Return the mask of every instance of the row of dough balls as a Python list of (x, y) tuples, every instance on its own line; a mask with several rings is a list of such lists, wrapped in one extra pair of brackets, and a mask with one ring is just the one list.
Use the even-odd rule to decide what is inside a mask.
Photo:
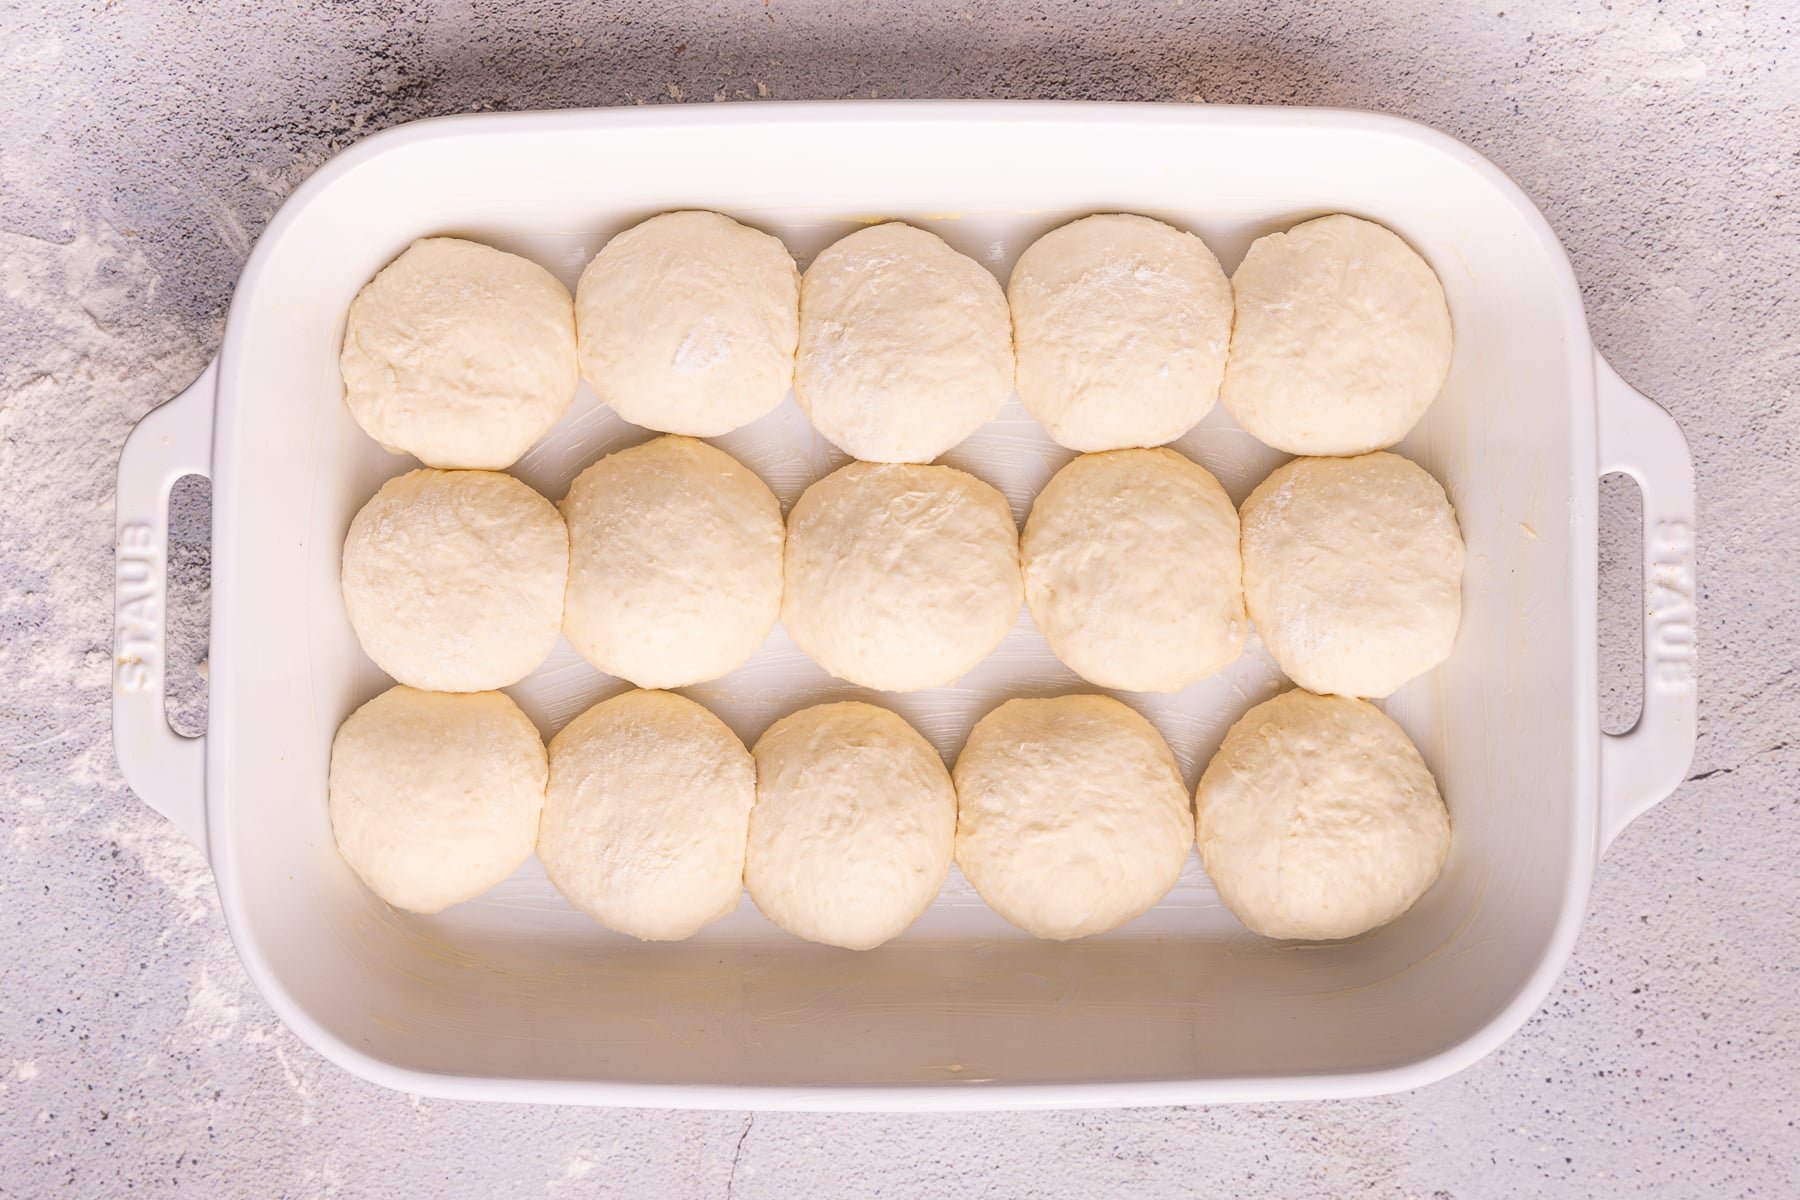
[(736, 908), (743, 888), (776, 926), (808, 940), (854, 949), (871, 949), (904, 931), (934, 900), (953, 860), (992, 909), (1033, 936), (1062, 940), (1105, 932), (1147, 911), (1171, 889), (1194, 842), (1223, 901), (1250, 929), (1274, 938), (1338, 939), (1368, 931), (1403, 914), (1434, 881), (1450, 847), (1449, 817), (1430, 772), (1402, 730), (1367, 702), (1294, 690), (1255, 707), (1232, 727), (1189, 804), (1174, 756), (1153, 726), (1121, 702), (1095, 695), (1010, 700), (976, 723), (951, 773), (925, 738), (891, 711), (858, 701), (817, 705), (775, 722), (750, 750), (709, 710), (675, 693), (637, 690), (595, 705), (544, 746), (532, 724), (504, 693), (441, 694), (397, 686), (358, 709), (337, 732), (330, 767), (330, 819), (344, 858), (375, 893), (397, 907), (428, 913), (477, 896), (512, 873), (535, 850), (552, 882), (571, 903), (610, 928), (646, 940), (683, 939)]
[(1274, 472), (1237, 510), (1209, 472), (1166, 447), (1082, 455), (1061, 469), (1036, 499), (1021, 538), (1004, 497), (971, 474), (941, 465), (851, 463), (807, 488), (784, 524), (777, 500), (757, 476), (720, 449), (674, 434), (605, 457), (577, 477), (559, 511), (525, 484), (499, 472), (418, 470), (389, 481), (352, 520), (340, 576), (349, 620), (367, 654), (397, 681), (432, 691), (482, 691), (514, 684), (544, 660), (560, 631), (598, 669), (645, 688), (681, 688), (722, 676), (751, 657), (780, 618), (797, 646), (835, 676), (864, 687), (898, 692), (949, 684), (987, 657), (1013, 627), (1023, 600), (1056, 656), (1091, 684), (1122, 690), (1172, 692), (1223, 668), (1242, 651), (1248, 614), (1283, 671), (1316, 692), (1379, 698), (1448, 657), (1459, 622), (1464, 547), (1444, 489), (1424, 470), (1394, 453), (1294, 460)]
[(625, 420), (653, 430), (705, 438), (724, 434), (773, 410), (790, 388), (820, 434), (856, 459), (879, 462), (930, 463), (994, 417), (1016, 386), (1025, 406), (1059, 444), (1083, 452), (1157, 446), (1181, 437), (1221, 401), (1243, 428), (1272, 447), (1298, 455), (1356, 455), (1397, 443), (1436, 398), (1450, 367), (1452, 328), (1441, 285), (1427, 263), (1391, 230), (1348, 215), (1326, 216), (1256, 240), (1231, 280), (1199, 237), (1142, 215), (1091, 215), (1044, 235), (1019, 257), (1005, 293), (989, 271), (930, 233), (895, 221), (861, 229), (820, 252), (802, 278), (781, 241), (717, 213), (688, 211), (659, 215), (613, 237), (584, 271), (574, 297), (541, 266), (490, 247), (450, 237), (418, 240), (363, 288), (350, 307), (341, 358), (348, 407), (362, 427), (387, 448), (440, 468), (505, 469), (568, 411), (580, 376)]

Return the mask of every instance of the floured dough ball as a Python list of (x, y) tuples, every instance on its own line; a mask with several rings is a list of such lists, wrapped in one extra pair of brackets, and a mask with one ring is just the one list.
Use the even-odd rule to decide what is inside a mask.
[(984, 901), (1012, 923), (1040, 938), (1067, 940), (1107, 931), (1147, 911), (1174, 886), (1192, 842), (1187, 792), (1173, 755), (1159, 733), (1141, 716), (1115, 700), (1091, 694), (1048, 699), (1014, 699), (977, 722), (953, 770), (960, 803), (955, 860)]
[(505, 469), (561, 419), (572, 403), (578, 384), (573, 302), (564, 284), (535, 263), (481, 244), (452, 238), (417, 240), (361, 290), (349, 309), (340, 362), (349, 409), (361, 427), (392, 453), (411, 454), (431, 467)]
[(1292, 690), (1251, 709), (1230, 731), (1201, 779), (1196, 798), (1198, 844), (1205, 867), (1226, 906), (1250, 929), (1274, 939), (1336, 939), (1350, 937), (1391, 921), (1411, 907), (1436, 879), (1451, 844), (1449, 818), (1433, 777), (1406, 734), (1380, 711), (1364, 701)]
[(866, 461), (927, 463), (957, 445), (997, 414), (1012, 390), (1014, 370), (1010, 320), (1004, 293), (987, 269), (955, 251), (933, 234), (899, 223), (889, 223), (857, 231), (824, 250), (810, 265), (802, 281), (799, 342), (795, 380), (796, 399), (821, 435), (850, 455)]
[(776, 408), (791, 386), (798, 325), (799, 272), (780, 240), (714, 212), (684, 211), (659, 215), (613, 237), (585, 270), (575, 291), (581, 373), (600, 399), (627, 421), (650, 429), (700, 437), (713, 437), (746, 425)]
[(1451, 324), (1441, 284), (1429, 265), (1398, 236), (1375, 223), (1335, 214), (1256, 240), (1233, 277), (1236, 321), (1220, 399), (1244, 430), (1276, 449), (1303, 455), (1354, 455), (1395, 444), (1411, 430), (1435, 399), (1448, 374), (1452, 348)]
[(561, 624), (568, 569), (568, 534), (554, 506), (522, 482), (499, 472), (420, 469), (388, 481), (353, 519), (343, 550), (341, 584), (349, 621), (367, 655), (387, 674), (412, 687), (447, 692), (474, 692), (506, 687), (528, 675), (552, 650)]
[(332, 746), (328, 786), (330, 819), (341, 855), (374, 893), (395, 907), (428, 914), (475, 897), (512, 874), (532, 853), (544, 800), (547, 770), (545, 748), (535, 727), (511, 699), (499, 692), (456, 694), (421, 691), (400, 684), (358, 708), (338, 730)]
[(902, 718), (887, 710), (856, 701), (807, 708), (774, 724), (754, 746), (757, 800), (750, 822), (744, 883), (761, 911), (780, 928), (808, 940), (858, 950), (870, 949), (902, 933), (932, 903), (951, 865), (957, 810), (955, 788), (938, 752)]
[(1225, 667), (1241, 652), (1245, 631), (1237, 512), (1213, 475), (1171, 449), (1136, 449), (1081, 456), (1060, 470), (1035, 500), (1020, 544), (1027, 598), (1032, 616), (1058, 658), (1088, 681), (1103, 687), (1149, 692), (1174, 692)]
[(787, 631), (800, 648), (833, 675), (864, 687), (902, 692), (951, 683), (986, 657), (1015, 625), (1023, 596), (1016, 526), (1004, 497), (977, 478), (949, 467), (858, 463), (849, 464), (809, 487), (790, 512), (781, 617)]
[(747, 827), (755, 792), (755, 763), (737, 736), (705, 707), (683, 697), (659, 691), (634, 691), (597, 704), (573, 720), (551, 741), (549, 786), (537, 852), (552, 883), (570, 902), (610, 928), (646, 940), (680, 940), (732, 911), (741, 895)]
[(1381, 698), (1449, 657), (1459, 624), (1465, 549), (1454, 512), (1441, 486), (1428, 472), (1396, 454), (1379, 452), (1352, 458), (1301, 458), (1282, 466), (1252, 492), (1241, 509), (1245, 593), (1248, 613), (1275, 661), (1293, 681), (1312, 692)]
[(601, 670), (647, 688), (675, 688), (711, 680), (736, 668), (756, 652), (780, 614), (784, 531), (779, 502), (757, 476), (721, 450), (687, 437), (668, 436), (607, 456), (578, 475), (562, 505), (570, 536), (570, 572), (563, 632), (575, 649)]
[(1157, 446), (1184, 435), (1216, 404), (1232, 331), (1232, 289), (1216, 258), (1198, 237), (1142, 215), (1107, 214), (1084, 218), (1050, 232), (1026, 249), (1013, 270), (1008, 288), (1017, 353), (1018, 390), (1025, 406), (1059, 444), (1081, 451)]

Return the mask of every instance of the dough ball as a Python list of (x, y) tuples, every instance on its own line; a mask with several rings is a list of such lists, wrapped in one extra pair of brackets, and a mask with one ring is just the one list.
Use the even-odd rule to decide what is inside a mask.
[(1450, 368), (1452, 326), (1440, 282), (1428, 264), (1398, 236), (1377, 224), (1335, 214), (1256, 240), (1233, 277), (1236, 322), (1221, 394), (1222, 402), (1244, 429), (1273, 448), (1301, 455), (1354, 455), (1395, 444), (1413, 428), (1439, 393)]
[(1433, 777), (1403, 730), (1365, 701), (1294, 690), (1252, 708), (1230, 731), (1201, 779), (1196, 798), (1198, 844), (1205, 867), (1226, 906), (1249, 928), (1270, 938), (1344, 939), (1387, 923), (1406, 911), (1433, 883), (1449, 850), (1450, 822)]
[(577, 477), (561, 507), (569, 528), (571, 558), (564, 633), (575, 649), (602, 671), (647, 688), (676, 688), (714, 679), (738, 667), (756, 651), (772, 628), (780, 612), (784, 531), (779, 502), (757, 476), (721, 450), (689, 438), (670, 435), (605, 457)]
[(1074, 695), (1055, 699), (1013, 699), (977, 722), (953, 771), (960, 804), (955, 859), (980, 896), (1006, 919), (1037, 937), (1066, 940), (1107, 931), (1145, 912), (1173, 888), (1191, 844), (1192, 825), (1185, 788), (1174, 757), (1158, 732), (1142, 717), (1116, 700), (1094, 695)]
[(745, 884), (760, 910), (780, 928), (808, 940), (858, 950), (873, 948), (905, 931), (934, 900), (951, 864), (957, 812), (955, 788), (938, 752), (902, 718), (887, 710), (856, 701), (807, 708), (774, 724), (755, 745), (756, 804), (750, 818)]
[(650, 429), (700, 437), (713, 437), (746, 425), (776, 408), (791, 386), (798, 325), (799, 272), (780, 240), (714, 212), (684, 211), (659, 215), (613, 237), (582, 274), (575, 296), (582, 375), (600, 399), (627, 421)]
[(1156, 446), (1182, 436), (1215, 406), (1232, 331), (1232, 289), (1216, 258), (1197, 236), (1143, 216), (1109, 214), (1087, 217), (1050, 232), (1029, 247), (1014, 267), (1008, 288), (1017, 352), (1018, 390), (1025, 406), (1059, 444), (1082, 451)]
[(737, 736), (705, 707), (675, 694), (635, 690), (596, 705), (573, 720), (551, 741), (549, 786), (537, 851), (553, 884), (570, 902), (610, 928), (646, 940), (681, 940), (733, 910), (741, 893), (748, 819), (755, 796), (755, 764)]
[(394, 907), (431, 914), (475, 897), (509, 876), (529, 857), (536, 839), (546, 786), (546, 751), (535, 727), (511, 699), (499, 692), (453, 694), (422, 691), (400, 684), (357, 709), (339, 728), (332, 746), (328, 787), (330, 817), (339, 852), (372, 891)]
[(1168, 449), (1135, 449), (1085, 455), (1064, 466), (1039, 495), (1024, 528), (1021, 549), (1027, 600), (1032, 616), (1058, 658), (1088, 681), (1104, 688), (1171, 693), (1223, 668), (1240, 654), (1245, 630), (1237, 512), (1211, 473)]
[(800, 332), (795, 379), (796, 399), (821, 435), (850, 455), (866, 461), (927, 463), (960, 443), (997, 414), (1014, 386), (1010, 319), (1003, 291), (986, 268), (956, 252), (935, 235), (895, 222), (856, 231), (822, 252), (806, 271), (801, 288)]
[(367, 655), (387, 674), (412, 687), (445, 692), (476, 692), (510, 686), (534, 670), (552, 650), (561, 624), (568, 571), (568, 535), (555, 507), (522, 482), (499, 472), (420, 469), (388, 481), (353, 519), (343, 550), (341, 584), (349, 621)]
[(1016, 623), (1023, 596), (1016, 527), (1008, 504), (998, 492), (975, 477), (950, 467), (859, 463), (847, 465), (809, 487), (794, 506), (789, 519), (781, 619), (795, 643), (834, 676), (875, 690), (904, 691), (949, 684), (987, 657)]
[(1396, 454), (1381, 452), (1350, 458), (1301, 458), (1282, 466), (1252, 492), (1241, 510), (1246, 606), (1275, 662), (1300, 686), (1317, 693), (1381, 698), (1449, 657), (1459, 624), (1465, 550), (1455, 515), (1442, 487), (1428, 472)]
[(340, 362), (348, 406), (359, 425), (387, 449), (435, 467), (503, 469), (511, 465), (564, 415), (573, 401), (578, 384), (573, 304), (567, 289), (545, 269), (527, 260), (477, 243), (451, 238), (417, 240), (361, 290), (349, 309)]

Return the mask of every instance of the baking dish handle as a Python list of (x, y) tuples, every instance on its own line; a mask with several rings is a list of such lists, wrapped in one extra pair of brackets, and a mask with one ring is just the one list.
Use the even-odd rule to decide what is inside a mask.
[(1637, 724), (1627, 732), (1601, 738), (1600, 846), (1603, 853), (1631, 821), (1675, 790), (1689, 770), (1696, 741), (1697, 695), (1695, 676), (1695, 501), (1693, 467), (1687, 441), (1670, 413), (1628, 385), (1602, 357), (1595, 356), (1600, 474), (1623, 473), (1635, 479), (1642, 497), (1644, 600), (1642, 712)]
[(145, 415), (127, 438), (119, 464), (116, 510), (115, 629), (112, 711), (114, 748), (123, 776), (133, 792), (206, 851), (204, 737), (184, 738), (169, 725), (165, 706), (164, 679), (168, 586), (168, 502), (175, 482), (186, 475), (210, 476), (212, 431), (217, 372), (216, 360), (181, 394)]

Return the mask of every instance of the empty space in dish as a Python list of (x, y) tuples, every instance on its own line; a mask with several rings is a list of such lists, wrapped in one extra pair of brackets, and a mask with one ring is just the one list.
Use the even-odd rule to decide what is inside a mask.
[[(325, 171), (273, 224), (239, 290), (222, 365), (218, 435), (211, 857), (241, 907), (237, 935), (307, 1030), (383, 1066), (441, 1077), (742, 1086), (1117, 1083), (1366, 1074), (1413, 1064), (1473, 1038), (1530, 983), (1584, 887), (1592, 849), (1590, 679), (1575, 613), (1592, 560), (1576, 497), (1593, 475), (1574, 430), (1593, 417), (1585, 330), (1565, 272), (1546, 252), (1540, 220), (1440, 140), (1399, 124), (1242, 113), (1103, 117), (1093, 108), (1008, 120), (1003, 107), (988, 121), (876, 108), (877, 118), (736, 111), (617, 120), (598, 113), (462, 119), (375, 139)], [(324, 797), (330, 738), (345, 715), (389, 683), (359, 652), (338, 596), (338, 556), (349, 519), (383, 480), (417, 465), (375, 447), (345, 411), (335, 362), (345, 309), (361, 284), (417, 236), (448, 234), (479, 240), (539, 261), (569, 284), (611, 234), (669, 208), (714, 208), (780, 236), (802, 262), (859, 224), (890, 218), (921, 224), (1005, 279), (1015, 256), (1046, 230), (1095, 211), (1141, 212), (1200, 234), (1230, 272), (1255, 237), (1325, 212), (1346, 211), (1393, 227), (1429, 260), (1444, 283), (1457, 340), (1445, 393), (1399, 450), (1431, 471), (1450, 491), (1469, 550), (1462, 630), (1452, 659), (1381, 705), (1411, 734), (1440, 783), (1456, 832), (1438, 884), (1396, 924), (1341, 945), (1285, 945), (1251, 936), (1220, 905), (1193, 853), (1175, 890), (1150, 913), (1112, 933), (1070, 944), (1036, 943), (985, 907), (956, 871), (922, 920), (894, 943), (863, 954), (810, 945), (779, 933), (745, 899), (735, 913), (683, 944), (642, 944), (604, 930), (561, 900), (534, 861), (485, 897), (428, 918), (392, 911), (365, 891), (334, 851)], [(717, 712), (749, 744), (779, 716), (826, 699), (864, 698), (899, 711), (952, 761), (972, 723), (1006, 697), (1096, 690), (1061, 666), (1024, 614), (1000, 649), (953, 688), (878, 694), (831, 679), (777, 630), (747, 666), (685, 693)], [(1231, 722), (1285, 685), (1255, 638), (1229, 669), (1172, 697), (1112, 692), (1152, 720), (1177, 754), (1189, 792)], [(1017, 519), (1070, 452), (1055, 445), (1014, 399), (997, 419), (943, 459), (1004, 492)], [(761, 475), (785, 505), (846, 459), (814, 433), (791, 399), (762, 421), (713, 441)], [(655, 436), (616, 419), (584, 386), (570, 415), (512, 471), (555, 501), (601, 455)], [(593, 702), (623, 690), (560, 643), (548, 662), (511, 692), (547, 737)], [(1204, 465), (1238, 502), (1283, 458), (1215, 412), (1173, 447)]]

